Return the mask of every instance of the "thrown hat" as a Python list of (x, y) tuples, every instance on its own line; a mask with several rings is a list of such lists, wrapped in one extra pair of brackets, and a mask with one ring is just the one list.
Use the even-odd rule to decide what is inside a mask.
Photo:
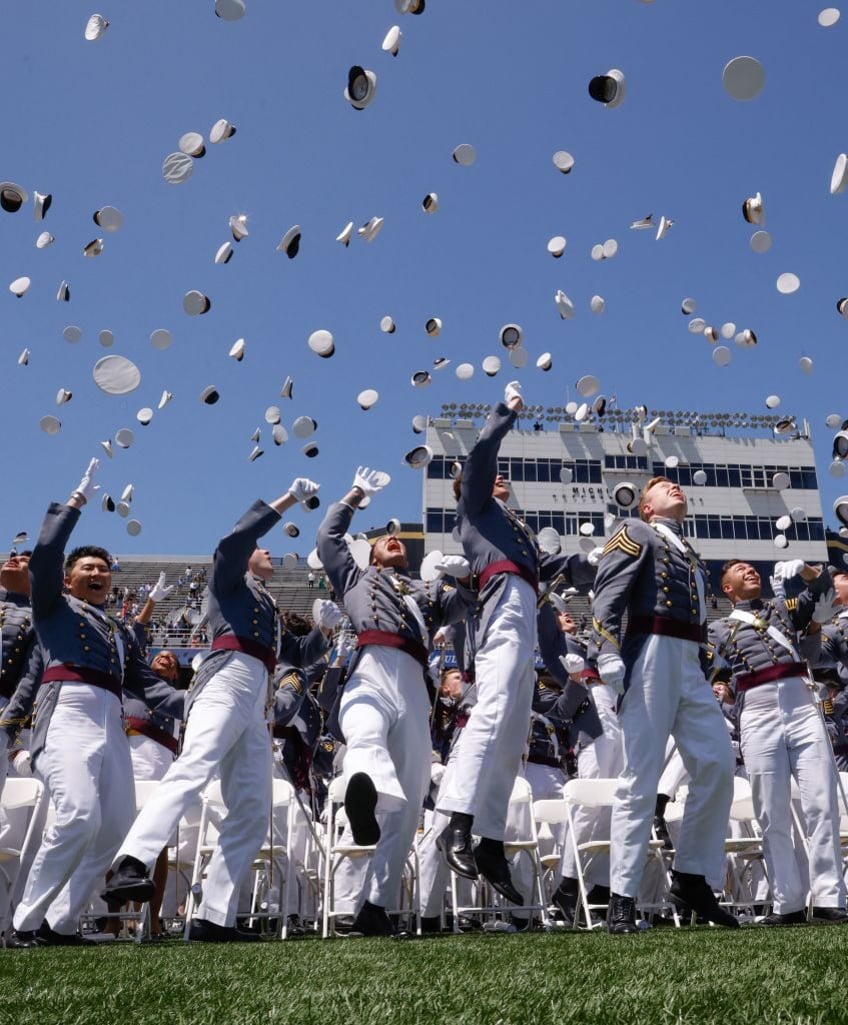
[(21, 186), (11, 182), (0, 182), (0, 208), (7, 212), (17, 212), (23, 204), (28, 201), (28, 193)]
[(272, 438), (275, 445), (280, 446), (288, 440), (288, 435), (283, 425), (278, 423), (273, 426), (272, 431)]
[(780, 404), (781, 400), (779, 396), (775, 394), (767, 396), (765, 403), (766, 407), (770, 409), (777, 408)]
[(131, 536), (136, 536), (140, 534), (142, 530), (142, 523), (136, 519), (129, 519), (126, 525), (127, 533)]
[(767, 252), (771, 248), (772, 242), (772, 237), (767, 231), (761, 230), (753, 233), (749, 241), (749, 245), (754, 252), (760, 254)]
[(818, 13), (817, 20), (819, 26), (827, 28), (831, 27), (839, 21), (841, 14), (839, 8), (825, 8)]
[(97, 238), (88, 243), (83, 250), (83, 255), (88, 258), (93, 258), (100, 255), (103, 251), (104, 247), (104, 239)]
[(354, 65), (348, 71), (348, 82), (343, 94), (345, 99), (357, 110), (363, 110), (372, 102), (376, 93), (377, 79), (375, 72), (358, 65)]
[(692, 478), (694, 485), (702, 486), (706, 485), (707, 481), (707, 473), (703, 470), (697, 470), (693, 473)]
[(329, 331), (321, 329), (314, 332), (308, 337), (308, 345), (311, 350), (319, 356), (326, 359), (333, 356), (335, 349), (333, 335)]
[(93, 220), (97, 226), (110, 233), (117, 232), (123, 225), (123, 215), (117, 208), (107, 205), (96, 211), (93, 215)]
[(100, 39), (109, 27), (109, 21), (100, 14), (93, 14), (88, 19), (84, 31), (84, 37), (86, 41), (96, 41)]
[(591, 79), (588, 88), (590, 96), (597, 101), (604, 104), (608, 109), (614, 109), (622, 104), (625, 94), (625, 76), (620, 70), (615, 68), (610, 70), (604, 75), (596, 76)]
[(419, 434), (424, 432), (427, 427), (427, 417), (419, 414), (414, 416), (412, 419), (412, 429), (414, 433)]
[(839, 427), (843, 420), (840, 414), (832, 413), (826, 417), (825, 421), (826, 427), (833, 429)]
[(72, 398), (72, 392), (63, 388), (60, 388), (57, 393), (56, 400), (56, 405), (61, 405), (69, 402)]
[(36, 248), (43, 249), (52, 244), (55, 240), (54, 236), (50, 233), (45, 231), (39, 234), (36, 240)]
[(552, 160), (554, 165), (561, 173), (566, 174), (570, 173), (575, 163), (574, 158), (568, 151), (558, 151), (553, 154)]
[(739, 56), (729, 61), (725, 66), (722, 73), (722, 81), (725, 89), (732, 98), (743, 101), (751, 100), (759, 94), (765, 82), (765, 73), (763, 67), (757, 59), (749, 56)]
[(690, 316), (695, 312), (697, 307), (696, 300), (690, 297), (682, 299), (681, 308), (681, 312), (685, 315)]
[(499, 357), (495, 356), (486, 356), (482, 362), (482, 369), (487, 376), (493, 377), (501, 370), (501, 361)]
[(247, 215), (243, 214), (231, 215), (227, 222), (235, 242), (239, 242), (250, 235), (247, 225)]
[(201, 402), (210, 405), (217, 403), (220, 397), (220, 394), (215, 386), (210, 385), (203, 389), (200, 395)]
[(600, 384), (597, 378), (592, 375), (584, 375), (577, 381), (575, 386), (578, 394), (585, 398), (595, 395), (599, 389)]
[(107, 394), (116, 395), (123, 395), (134, 391), (139, 385), (141, 381), (141, 373), (138, 367), (126, 357), (117, 355), (109, 355), (103, 357), (96, 362), (93, 371), (93, 378), (97, 386)]
[(604, 312), (605, 308), (605, 301), (603, 297), (599, 295), (593, 295), (590, 300), (590, 308), (592, 313), (598, 315)]
[(378, 216), (374, 216), (357, 230), (357, 234), (367, 242), (372, 242), (377, 236), (382, 228), (384, 222), (384, 218)]
[(776, 287), (779, 292), (786, 295), (795, 293), (800, 287), (800, 280), (798, 276), (791, 272), (784, 272), (779, 275), (776, 281)]
[(281, 389), (280, 394), (282, 398), (292, 399), (293, 391), (293, 380), (291, 376), (287, 376)]
[(136, 417), (139, 423), (145, 426), (149, 425), (153, 418), (154, 414), (152, 408), (148, 407), (143, 407), (137, 412)]
[(757, 344), (757, 337), (754, 331), (750, 329), (743, 329), (734, 336), (734, 340), (736, 344), (742, 347), (751, 347)]
[(317, 421), (311, 417), (305, 415), (301, 415), (295, 419), (292, 425), (293, 434), (300, 439), (305, 439), (309, 437), (314, 433), (318, 426)]
[(562, 319), (571, 319), (574, 315), (575, 309), (573, 301), (561, 290), (557, 290), (555, 294), (555, 303)]
[(802, 356), (799, 360), (799, 367), (804, 373), (808, 374), (812, 372), (814, 364), (813, 359), (807, 356)]
[(31, 285), (31, 279), (25, 276), (15, 279), (9, 286), (9, 291), (14, 295), (19, 298), (23, 297), (29, 289)]
[(837, 158), (833, 169), (830, 187), (830, 193), (834, 195), (843, 192), (848, 184), (848, 156), (844, 153), (840, 153)]
[(215, 122), (210, 130), (210, 142), (214, 144), (219, 144), (233, 136), (236, 132), (236, 127), (227, 120), (222, 118)]
[(792, 518), (789, 514), (784, 514), (775, 520), (775, 528), (779, 531), (783, 532), (790, 528), (793, 522)]
[(523, 332), (520, 325), (509, 323), (502, 326), (499, 332), (499, 338), (501, 345), (510, 350), (520, 346), (523, 340)]
[(285, 252), (288, 258), (292, 259), (298, 254), (301, 238), (301, 229), (299, 225), (294, 225), (285, 233), (277, 247), (277, 251)]
[(403, 458), (404, 463), (414, 469), (423, 469), (433, 459), (433, 449), (426, 445), (422, 445), (414, 448), (405, 454)]
[(246, 11), (246, 7), (245, 0), (215, 0), (215, 13), (218, 18), (226, 21), (233, 22), (241, 19), (244, 15)]
[(425, 387), (431, 383), (432, 379), (429, 371), (415, 371), (411, 378), (411, 384), (415, 387)]
[(437, 211), (439, 207), (438, 196), (436, 192), (431, 192), (426, 195), (422, 201), (422, 208), (425, 213), (431, 214)]
[(127, 428), (121, 428), (116, 432), (115, 441), (118, 446), (125, 449), (130, 447), (134, 440), (134, 435), (131, 429)]
[(663, 239), (674, 224), (674, 220), (663, 215), (660, 220), (655, 238), (658, 242)]
[(790, 477), (786, 472), (778, 471), (772, 477), (771, 484), (774, 489), (778, 491), (782, 491), (789, 487), (790, 483)]
[(833, 512), (837, 519), (843, 524), (848, 525), (848, 496), (843, 495), (837, 498), (833, 505)]
[(545, 352), (538, 357), (536, 363), (536, 368), (548, 373), (552, 367), (552, 358), (551, 353)]
[(553, 257), (558, 259), (563, 255), (567, 242), (566, 238), (562, 236), (554, 236), (547, 242), (547, 250)]
[(516, 368), (520, 369), (527, 365), (528, 357), (527, 350), (520, 345), (516, 345), (508, 350), (508, 358), (511, 365)]
[(173, 397), (172, 393), (166, 390), (164, 390), (158, 404), (158, 409), (162, 409), (170, 402)]
[(164, 159), (162, 166), (162, 174), (167, 184), (176, 185), (185, 183), (191, 176), (193, 172), (194, 163), (192, 158), (186, 154), (178, 151), (170, 154)]
[(263, 450), (257, 445), (256, 445), (249, 454), (248, 458), (249, 462), (253, 462), (264, 454)]
[(441, 332), (442, 326), (442, 322), (440, 318), (435, 317), (427, 320), (425, 324), (425, 332), (431, 337), (436, 337)]
[(300, 536), (300, 531), (298, 527), (295, 523), (289, 521), (284, 523), (282, 529), (287, 535), (294, 538)]
[(317, 444), (313, 442), (310, 442), (301, 448), (302, 453), (308, 458), (315, 458), (319, 453), (319, 448)]
[(182, 305), (184, 310), (187, 314), (192, 316), (205, 314), (211, 307), (211, 300), (201, 292), (196, 290), (190, 290), (184, 296)]
[(233, 247), (232, 242), (227, 241), (220, 246), (217, 250), (214, 257), (214, 263), (217, 265), (222, 265), (226, 264), (232, 259), (233, 253)]
[(153, 347), (163, 351), (167, 349), (171, 346), (173, 339), (170, 331), (164, 328), (160, 328), (153, 331), (150, 336), (150, 341)]
[(757, 225), (762, 225), (765, 221), (765, 215), (762, 197), (760, 192), (757, 192), (754, 197), (746, 198), (742, 205), (743, 218), (749, 223)]
[(631, 230), (646, 230), (653, 229), (655, 226), (652, 213), (644, 217), (633, 222), (629, 225)]
[(357, 397), (357, 402), (363, 410), (368, 410), (378, 401), (379, 395), (378, 391), (371, 389), (367, 389), (360, 392)]
[(35, 190), (34, 193), (34, 217), (36, 221), (43, 220), (52, 204), (52, 194), (43, 194)]
[(712, 351), (712, 358), (715, 364), (720, 367), (725, 367), (731, 362), (732, 358), (731, 350), (727, 346), (719, 345)]
[(348, 247), (354, 226), (354, 221), (349, 221), (336, 238), (336, 241), (341, 243), (346, 247)]
[(194, 158), (202, 158), (206, 152), (204, 140), (203, 136), (199, 133), (192, 131), (182, 134), (178, 142), (178, 147), (181, 153)]
[(61, 428), (61, 422), (55, 416), (48, 415), (41, 418), (39, 425), (42, 430), (49, 435), (54, 435), (58, 433)]
[(473, 164), (476, 159), (476, 152), (473, 146), (466, 143), (456, 146), (452, 153), (452, 158), (454, 162), (462, 166), (469, 166)]
[(402, 37), (402, 33), (399, 26), (395, 25), (390, 28), (386, 34), (381, 45), (382, 51), (390, 53), (395, 57), (398, 55), (400, 43)]
[(63, 280), (60, 284), (56, 297), (57, 301), (62, 301), (66, 302), (70, 301), (70, 288), (67, 282)]
[(241, 337), (230, 348), (228, 355), (240, 363), (243, 360), (245, 351), (245, 340)]
[(29, 362), (30, 354), (30, 350), (25, 347), (21, 353), (18, 358), (18, 365), (23, 366), (27, 366)]
[(473, 364), (467, 363), (460, 363), (455, 369), (456, 377), (461, 380), (468, 380), (472, 378), (474, 374), (474, 368)]
[(386, 315), (380, 320), (380, 330), (389, 334), (396, 332), (396, 326), (391, 316)]

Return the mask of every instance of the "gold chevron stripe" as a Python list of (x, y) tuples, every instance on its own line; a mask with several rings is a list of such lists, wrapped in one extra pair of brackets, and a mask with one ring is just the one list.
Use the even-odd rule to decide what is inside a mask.
[(632, 539), (627, 532), (626, 524), (608, 541), (603, 550), (603, 555), (607, 555), (610, 551), (621, 550), (625, 554), (633, 558), (638, 557), (642, 550), (642, 545)]

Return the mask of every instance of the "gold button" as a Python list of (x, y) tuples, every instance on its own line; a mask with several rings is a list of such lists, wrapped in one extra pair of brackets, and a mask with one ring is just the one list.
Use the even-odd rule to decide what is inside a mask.
[(259, 631), (254, 631), (253, 634), (254, 637), (258, 637), (260, 636)]
[(258, 624), (258, 620), (257, 619), (253, 619), (252, 622), (253, 625), (257, 625)]
[(255, 612), (253, 613), (257, 613), (260, 611), (259, 607), (254, 607), (253, 611)]
[(662, 587), (663, 593), (669, 593), (670, 589), (668, 586)]
[(672, 607), (673, 604), (671, 600), (667, 601), (666, 600), (665, 605), (668, 607)]
[(90, 649), (91, 648), (87, 645), (84, 645), (83, 648), (84, 651), (89, 651)]

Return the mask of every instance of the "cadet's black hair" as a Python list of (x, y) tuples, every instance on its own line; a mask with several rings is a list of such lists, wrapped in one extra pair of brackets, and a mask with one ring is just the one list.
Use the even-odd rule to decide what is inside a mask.
[(75, 548), (66, 557), (64, 570), (65, 575), (69, 574), (74, 565), (82, 559), (90, 557), (102, 559), (110, 570), (112, 565), (112, 558), (109, 552), (102, 547), (90, 545), (86, 545)]
[(745, 560), (737, 559), (730, 559), (723, 564), (720, 571), (720, 583), (723, 583), (726, 573), (735, 566), (741, 564), (746, 564)]
[(310, 632), (312, 628), (308, 620), (301, 616), (293, 612), (284, 612), (282, 618), (286, 629), (295, 636), (304, 636)]

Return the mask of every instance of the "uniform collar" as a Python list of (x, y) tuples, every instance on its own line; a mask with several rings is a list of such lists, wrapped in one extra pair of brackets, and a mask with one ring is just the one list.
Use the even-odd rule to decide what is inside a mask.
[(756, 599), (743, 600), (736, 603), (735, 602), (734, 609), (745, 611), (759, 611), (766, 607), (761, 597)]
[(675, 519), (662, 517), (654, 517), (651, 521), (652, 524), (661, 525), (671, 530), (677, 535), (681, 537), (683, 536), (683, 527), (682, 523)]

